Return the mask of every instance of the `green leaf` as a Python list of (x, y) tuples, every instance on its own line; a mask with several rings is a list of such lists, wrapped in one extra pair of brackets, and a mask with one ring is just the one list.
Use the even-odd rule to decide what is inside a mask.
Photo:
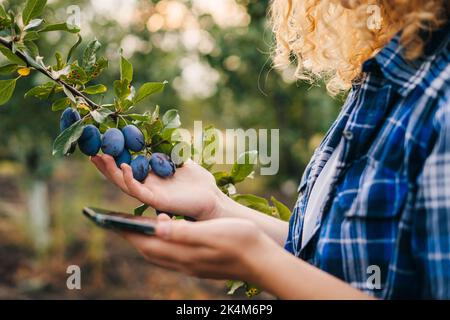
[(25, 98), (32, 97), (34, 97), (40, 99), (47, 99), (50, 94), (53, 90), (56, 92), (60, 92), (62, 90), (60, 86), (57, 86), (54, 90), (53, 87), (56, 85), (52, 82), (48, 82), (46, 83), (38, 86), (31, 89), (25, 94)]
[(159, 115), (160, 109), (159, 105), (156, 105), (155, 109), (152, 114), (151, 116), (151, 120), (152, 122), (157, 120), (159, 119)]
[(90, 86), (84, 89), (83, 92), (94, 95), (95, 94), (103, 93), (107, 91), (107, 87), (105, 85), (100, 84), (96, 85)]
[(90, 80), (91, 79), (98, 77), (101, 72), (108, 67), (108, 60), (105, 59), (107, 58), (101, 57), (96, 61), (96, 62), (92, 68), (88, 70), (88, 75)]
[(163, 128), (163, 125), (161, 121), (160, 120), (156, 120), (151, 123), (145, 123), (144, 126), (147, 132), (147, 135), (150, 139), (156, 135), (160, 133)]
[(238, 158), (236, 163), (232, 166), (231, 175), (235, 183), (242, 182), (251, 174), (254, 169), (256, 163), (257, 155), (258, 154), (256, 150), (246, 152), (242, 153)]
[(45, 6), (47, 1), (45, 0), (28, 0), (22, 13), (22, 16), (23, 24), (26, 25), (34, 18), (41, 15)]
[(245, 206), (256, 210), (263, 213), (270, 215), (272, 215), (272, 209), (268, 201), (264, 198), (260, 197), (250, 194), (235, 194), (237, 195), (232, 195), (231, 198), (237, 202)]
[(107, 119), (107, 117), (113, 113), (114, 112), (106, 108), (99, 108), (99, 109), (91, 111), (91, 115), (96, 122), (101, 124), (102, 123)]
[(36, 31), (28, 31), (30, 32), (26, 32), (23, 39), (25, 40), (23, 41), (31, 41), (39, 39), (39, 33)]
[(63, 110), (68, 106), (70, 105), (70, 99), (66, 97), (56, 100), (52, 105), (52, 111), (58, 111)]
[[(32, 58), (36, 58), (39, 54), (39, 50), (35, 43), (33, 41), (23, 40), (24, 41), (14, 42), (13, 44), (13, 48), (12, 52), (16, 52), (18, 50), (22, 51), (25, 55), (27, 55)], [(31, 65), (36, 62), (30, 62)]]
[(4, 18), (0, 17), (0, 32), (1, 36), (6, 36), (8, 35), (7, 30), (8, 29), (11, 27), (12, 21), (10, 18)]
[(216, 181), (216, 183), (219, 187), (224, 186), (233, 182), (233, 180), (229, 173), (225, 172), (214, 172), (213, 175)]
[(85, 71), (82, 67), (78, 66), (75, 62), (70, 65), (70, 72), (66, 77), (66, 78), (68, 82), (81, 85), (86, 83), (87, 81), (88, 83), (88, 77)]
[(121, 80), (126, 79), (127, 79), (130, 84), (133, 78), (133, 67), (131, 63), (126, 59), (122, 56), (121, 57), (120, 74)]
[(145, 210), (149, 208), (149, 205), (145, 204), (143, 204), (139, 206), (134, 209), (134, 215), (138, 216), (142, 216)]
[(17, 79), (10, 79), (8, 80), (0, 80), (0, 105), (3, 105), (9, 101), (14, 91)]
[(7, 13), (2, 4), (0, 4), (0, 31), (5, 31), (3, 30), (9, 27), (10, 27), (13, 20), (12, 19)]
[(24, 41), (24, 45), (25, 47), (24, 51), (30, 55), (31, 57), (36, 58), (39, 54), (39, 49), (36, 44), (32, 41)]
[(170, 109), (164, 114), (162, 118), (162, 122), (165, 128), (178, 128), (181, 124), (180, 117), (177, 110), (175, 109)]
[(97, 60), (97, 59), (96, 55), (101, 46), (101, 43), (96, 39), (92, 41), (88, 44), (88, 45), (84, 51), (82, 61), (82, 67), (86, 69), (87, 71), (91, 70), (94, 66)]
[(139, 89), (134, 99), (134, 103), (138, 103), (139, 102), (145, 98), (155, 93), (159, 92), (163, 90), (167, 82), (165, 81), (163, 82), (148, 82), (143, 84)]
[(55, 53), (56, 65), (53, 69), (56, 70), (61, 70), (65, 65), (63, 61), (61, 53), (57, 52)]
[(123, 79), (125, 80), (116, 80), (113, 82), (114, 92), (116, 96), (119, 100), (124, 100), (130, 95), (131, 91), (131, 89), (129, 83), (127, 79)]
[(9, 64), (0, 67), (0, 75), (7, 75), (16, 72), (18, 68), (17, 64)]
[(77, 102), (75, 97), (71, 91), (65, 86), (62, 87), (64, 93), (71, 101), (75, 103)]
[(34, 19), (32, 20), (24, 27), (24, 31), (34, 28), (35, 28), (41, 25), (43, 21), (43, 19)]
[(228, 290), (227, 294), (229, 295), (233, 295), (237, 289), (238, 289), (244, 286), (246, 282), (234, 280), (228, 280), (226, 283)]
[(165, 128), (164, 130), (163, 128), (161, 135), (162, 139), (167, 140), (167, 141), (172, 142), (172, 136), (174, 133), (174, 132), (176, 133), (177, 128)]
[(8, 17), (8, 16), (5, 9), (4, 8), (3, 4), (0, 4), (0, 19), (7, 19)]
[(148, 122), (150, 120), (150, 116), (149, 115), (133, 114), (127, 114), (126, 117), (130, 118), (130, 119), (142, 122)]
[(106, 132), (109, 128), (116, 128), (116, 121), (112, 120), (109, 116), (103, 123), (99, 124), (99, 129), (102, 134)]
[(17, 56), (8, 48), (2, 45), (0, 45), (0, 52), (11, 62), (20, 65), (24, 66), (27, 64), (22, 59)]
[(161, 140), (155, 140), (157, 141), (152, 147), (153, 152), (158, 152), (166, 154), (171, 154), (173, 147), (174, 147), (173, 144), (172, 144), (168, 142), (161, 142)]
[(53, 150), (52, 154), (55, 156), (63, 156), (67, 154), (70, 148), (73, 143), (77, 142), (83, 131), (84, 127), (83, 120), (79, 120), (73, 124), (68, 128), (61, 133), (55, 140), (53, 146)]
[(80, 32), (80, 28), (78, 26), (70, 24), (66, 22), (62, 23), (60, 23), (47, 25), (38, 32), (40, 32), (63, 31), (72, 33), (76, 33)]
[(291, 210), (285, 205), (272, 196), (271, 198), (271, 202), (273, 203), (275, 207), (278, 212), (279, 217), (284, 221), (289, 221), (291, 214)]
[(106, 108), (112, 111), (115, 111), (115, 104), (102, 104), (102, 107)]

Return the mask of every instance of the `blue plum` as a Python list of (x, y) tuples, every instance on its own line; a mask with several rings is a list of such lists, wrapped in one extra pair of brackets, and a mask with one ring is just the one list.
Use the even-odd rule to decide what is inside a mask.
[(104, 133), (101, 148), (104, 153), (110, 155), (114, 157), (118, 156), (123, 152), (125, 143), (123, 134), (122, 133), (119, 129), (114, 128), (110, 128)]
[(125, 140), (125, 147), (130, 150), (135, 152), (139, 152), (140, 151), (144, 148), (145, 144), (144, 136), (143, 134), (136, 126), (132, 125), (126, 125), (122, 130)]
[(84, 126), (82, 134), (78, 140), (78, 144), (81, 152), (89, 156), (95, 156), (99, 151), (102, 144), (101, 136), (100, 132), (97, 127), (91, 124)]
[(153, 153), (150, 160), (150, 165), (152, 169), (155, 173), (156, 174), (161, 177), (167, 177), (172, 176), (175, 172), (175, 165), (171, 159), (166, 154), (160, 153)]
[(135, 179), (141, 182), (146, 178), (149, 172), (150, 168), (149, 162), (148, 158), (142, 155), (139, 155), (131, 161), (131, 166), (134, 179)]
[(78, 111), (71, 108), (71, 107), (67, 107), (63, 112), (60, 119), (60, 128), (61, 132), (65, 130), (69, 127), (74, 123), (81, 119), (81, 117)]
[(131, 156), (130, 152), (126, 149), (124, 149), (122, 153), (118, 156), (115, 159), (116, 164), (120, 169), (120, 165), (123, 163), (125, 163), (129, 165), (131, 162)]

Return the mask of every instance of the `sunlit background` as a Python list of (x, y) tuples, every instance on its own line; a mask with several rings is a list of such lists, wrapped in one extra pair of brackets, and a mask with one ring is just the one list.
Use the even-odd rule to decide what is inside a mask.
[[(184, 128), (192, 128), (194, 119), (220, 128), (280, 128), (280, 172), (274, 176), (256, 177), (242, 186), (239, 191), (250, 192), (263, 196), (275, 195), (291, 207), (295, 201), (297, 184), (308, 160), (337, 113), (342, 101), (329, 98), (321, 87), (296, 82), (291, 68), (280, 72), (272, 69), (270, 55), (273, 38), (266, 20), (268, 1), (256, 0), (202, 0), (182, 1), (106, 0), (76, 1), (52, 0), (44, 13), (47, 21), (66, 20), (68, 6), (79, 5), (84, 44), (95, 37), (103, 44), (102, 52), (110, 61), (110, 69), (98, 80), (109, 85), (119, 76), (118, 60), (120, 47), (134, 65), (136, 83), (168, 80), (165, 92), (151, 98), (139, 111), (150, 110), (158, 103), (163, 110), (179, 108)], [(51, 156), (52, 141), (57, 135), (59, 114), (51, 112), (49, 102), (22, 98), (31, 84), (42, 83), (46, 80), (37, 74), (25, 80), (19, 80), (14, 98), (6, 105), (0, 107), (0, 298), (123, 298), (168, 299), (229, 298), (223, 281), (198, 280), (149, 265), (130, 247), (115, 235), (96, 228), (81, 216), (81, 207), (88, 205), (130, 211), (138, 204), (105, 181), (84, 156), (77, 154), (69, 159), (56, 159)], [(77, 36), (51, 32), (40, 41), (41, 54), (49, 65), (56, 50), (66, 54)], [(73, 264), (80, 265), (82, 272), (82, 290), (68, 290), (66, 286), (66, 267)], [(24, 1), (0, 1), (12, 7), (23, 6)], [(235, 297), (244, 298), (242, 292)]]

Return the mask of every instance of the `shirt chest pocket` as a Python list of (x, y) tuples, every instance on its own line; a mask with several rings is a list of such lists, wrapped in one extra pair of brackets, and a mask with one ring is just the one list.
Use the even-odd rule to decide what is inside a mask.
[(408, 187), (407, 180), (400, 171), (389, 168), (380, 163), (371, 163), (364, 157), (353, 164), (346, 172), (343, 178), (337, 188), (337, 201), (340, 209), (345, 218), (384, 219), (395, 218), (400, 215), (406, 202), (407, 193)]

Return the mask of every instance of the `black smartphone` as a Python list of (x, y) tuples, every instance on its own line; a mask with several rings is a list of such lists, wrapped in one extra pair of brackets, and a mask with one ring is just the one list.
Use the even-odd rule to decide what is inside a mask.
[(97, 225), (103, 228), (126, 231), (139, 233), (147, 235), (154, 235), (155, 233), (156, 219), (145, 217), (137, 217), (130, 214), (116, 212), (104, 209), (85, 207), (82, 211), (85, 216), (91, 220)]

